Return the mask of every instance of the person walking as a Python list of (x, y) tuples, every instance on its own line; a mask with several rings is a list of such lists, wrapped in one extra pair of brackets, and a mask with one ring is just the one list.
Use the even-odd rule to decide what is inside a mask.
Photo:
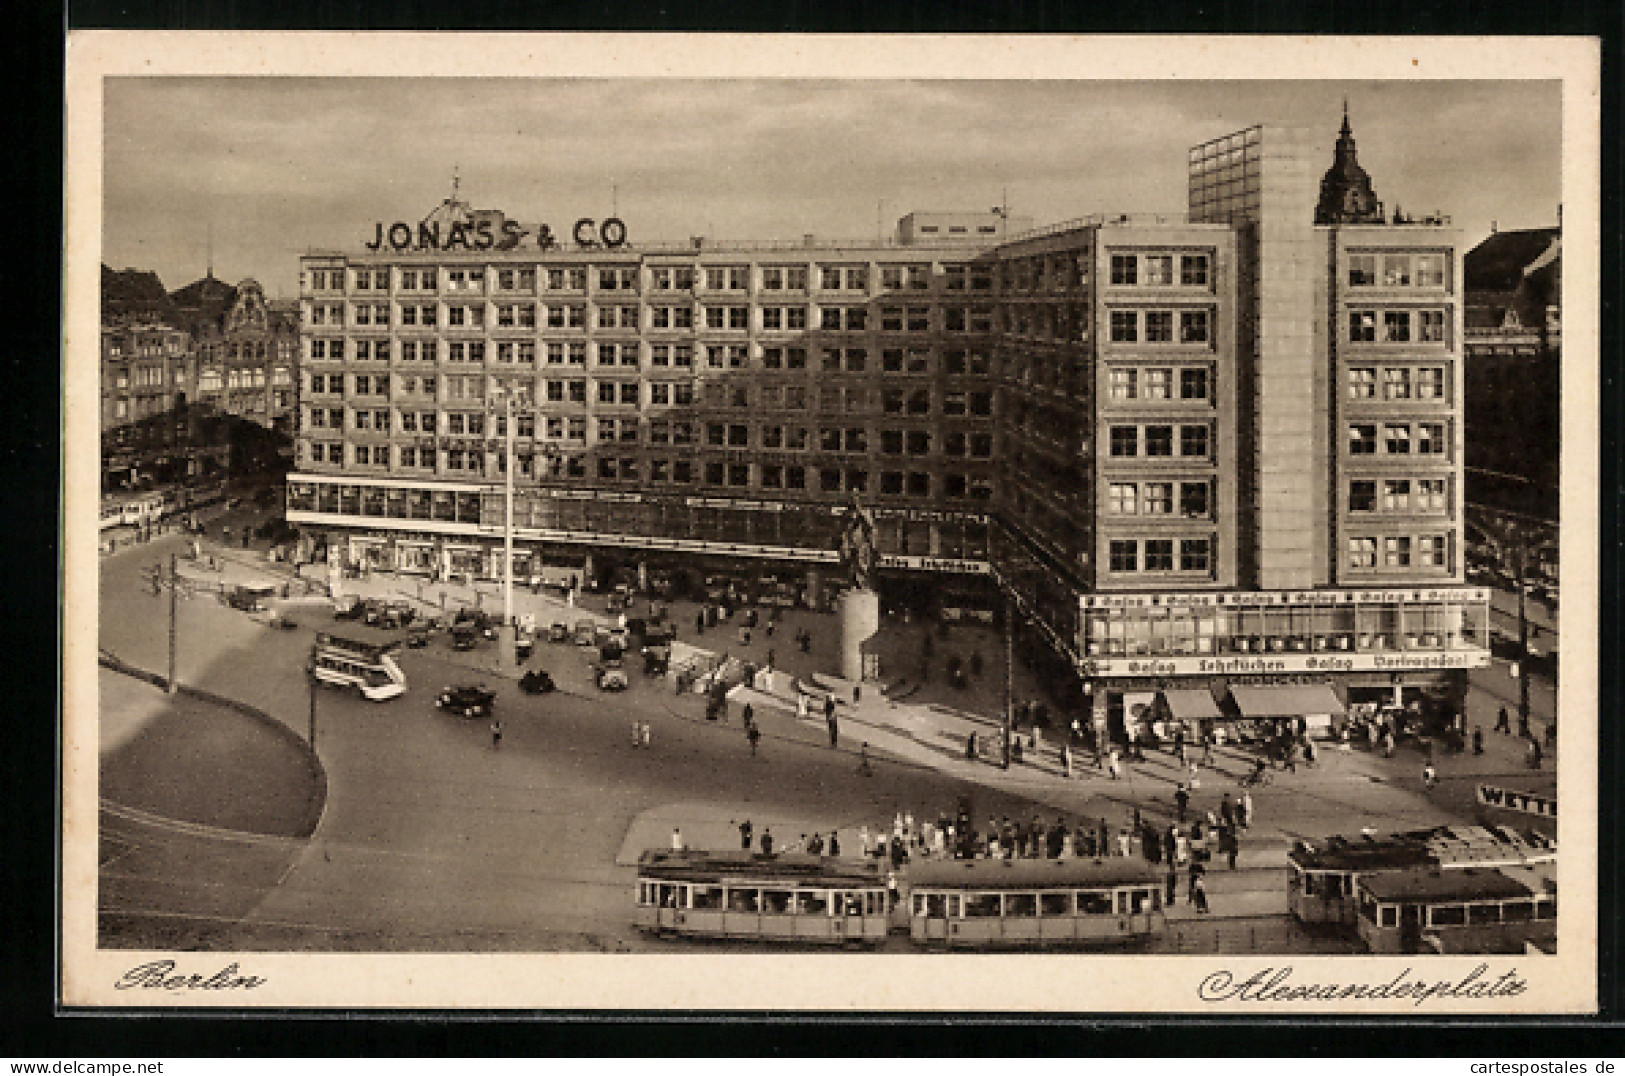
[(742, 721), (747, 730), (754, 725), (754, 709), (752, 704), (747, 701), (744, 705), (742, 712)]
[(492, 739), (492, 746), (493, 750), (500, 749), (502, 740), (503, 732), (502, 726), (500, 720), (493, 720), (491, 727)]
[(833, 693), (826, 695), (824, 707), (824, 712), (828, 733), (830, 748), (835, 749), (838, 745), (838, 721), (836, 715), (836, 703)]
[(1472, 733), (1473, 752), (1475, 756), (1482, 756), (1484, 753), (1484, 738), (1482, 728), (1475, 727)]
[(761, 852), (764, 856), (773, 854), (774, 841), (770, 829), (764, 828), (760, 841)]
[(651, 743), (651, 727), (649, 723), (643, 722), (640, 726), (642, 746), (645, 749), (650, 749)]
[(674, 828), (671, 835), (670, 842), (671, 849), (676, 852), (680, 852), (685, 850), (684, 840), (682, 836), (680, 828)]
[(1074, 776), (1073, 769), (1073, 756), (1070, 742), (1063, 744), (1061, 753), (1061, 757), (1065, 779), (1071, 780)]
[(827, 844), (827, 853), (831, 858), (840, 856), (840, 845), (837, 831), (832, 830)]
[(1181, 823), (1186, 821), (1190, 798), (1190, 794), (1185, 785), (1181, 784), (1177, 787), (1174, 797), (1177, 821)]
[(751, 722), (746, 728), (746, 735), (752, 757), (756, 757), (761, 734), (758, 726)]
[(640, 747), (642, 742), (641, 731), (641, 723), (637, 721), (633, 721), (630, 728), (631, 734), (631, 744), (635, 750)]
[(1438, 780), (1437, 773), (1433, 761), (1429, 760), (1423, 766), (1422, 777), (1425, 789), (1430, 791), (1437, 786)]
[(1493, 731), (1511, 734), (1510, 717), (1509, 712), (1504, 705), (1499, 709), (1497, 721)]
[(738, 824), (738, 829), (740, 836), (741, 846), (741, 850), (749, 851), (752, 845), (753, 839), (753, 824), (748, 818)]
[(1192, 886), (1192, 899), (1199, 914), (1208, 914), (1210, 910), (1205, 884), (1201, 876), (1197, 874)]
[(808, 696), (803, 692), (798, 692), (797, 701), (797, 715), (798, 721), (803, 721), (807, 719), (809, 715)]
[(858, 771), (861, 775), (868, 776), (872, 776), (873, 772), (869, 756), (869, 746), (866, 741), (861, 744)]
[(1108, 765), (1108, 770), (1110, 777), (1113, 781), (1119, 780), (1121, 776), (1121, 768), (1118, 751), (1115, 747), (1110, 751)]
[(1254, 814), (1252, 798), (1250, 792), (1244, 790), (1241, 796), (1238, 815), (1241, 828), (1245, 829), (1250, 827), (1253, 821)]
[(1177, 870), (1171, 866), (1166, 879), (1165, 894), (1165, 905), (1172, 908), (1177, 902), (1178, 878)]
[(1222, 795), (1220, 806), (1220, 816), (1225, 826), (1230, 827), (1235, 824), (1235, 809), (1233, 805), (1228, 792)]
[(1228, 866), (1231, 871), (1236, 870), (1239, 851), (1239, 836), (1234, 828), (1227, 827), (1221, 830), (1220, 844), (1227, 857)]

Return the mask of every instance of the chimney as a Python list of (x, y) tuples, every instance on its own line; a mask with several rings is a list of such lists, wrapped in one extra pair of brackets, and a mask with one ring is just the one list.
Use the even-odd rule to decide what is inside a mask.
[(1494, 235), (1498, 233), (1498, 222), (1492, 219), (1491, 226), (1491, 235)]

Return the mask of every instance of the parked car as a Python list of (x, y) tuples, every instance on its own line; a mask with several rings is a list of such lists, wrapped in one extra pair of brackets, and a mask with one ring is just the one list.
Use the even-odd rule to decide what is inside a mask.
[(379, 620), (379, 626), (388, 629), (397, 629), (406, 627), (412, 623), (416, 617), (416, 611), (409, 603), (400, 601), (386, 603), (381, 612)]
[(670, 668), (671, 650), (670, 644), (648, 644), (641, 650), (644, 662), (644, 672), (646, 676), (663, 676)]
[(420, 649), (428, 646), (430, 639), (430, 632), (427, 626), (421, 625), (410, 630), (405, 641), (408, 648)]
[(571, 632), (569, 626), (563, 622), (553, 622), (548, 629), (548, 641), (552, 643), (568, 643), (571, 639)]
[(356, 620), (361, 618), (365, 611), (365, 604), (360, 598), (352, 598), (347, 601), (340, 599), (335, 602), (334, 620)]
[(619, 658), (611, 660), (602, 660), (594, 666), (596, 686), (602, 691), (617, 691), (626, 690), (629, 686), (629, 679)]
[(597, 627), (594, 621), (585, 619), (577, 621), (574, 631), (574, 640), (577, 646), (593, 646), (596, 642)]
[(479, 685), (459, 685), (444, 688), (437, 697), (436, 706), (441, 709), (468, 719), (488, 717), (493, 713), (495, 693)]
[(556, 685), (551, 676), (543, 670), (537, 669), (531, 669), (522, 675), (519, 681), (519, 686), (525, 693), (534, 695), (552, 692), (556, 690)]
[(472, 650), (476, 647), (479, 637), (477, 626), (472, 621), (458, 621), (453, 624), (451, 628), (452, 643), (455, 650), (464, 651)]

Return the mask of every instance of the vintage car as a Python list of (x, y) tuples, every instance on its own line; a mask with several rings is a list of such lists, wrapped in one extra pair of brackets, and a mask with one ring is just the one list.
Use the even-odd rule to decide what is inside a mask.
[(495, 693), (479, 685), (459, 685), (444, 688), (437, 697), (436, 706), (441, 709), (468, 719), (487, 717), (493, 713)]
[(522, 627), (517, 630), (515, 638), (515, 651), (517, 660), (522, 663), (528, 661), (532, 654), (535, 642), (535, 635), (534, 631)]
[(626, 690), (629, 686), (629, 679), (620, 659), (616, 658), (612, 660), (604, 660), (594, 664), (595, 684), (601, 691), (617, 691)]
[(496, 635), (497, 622), (495, 618), (483, 610), (470, 607), (464, 607), (458, 611), (453, 622), (454, 632), (460, 624), (470, 624), (480, 636), (488, 640), (494, 639)]
[(451, 631), (453, 649), (461, 651), (473, 650), (477, 645), (479, 638), (479, 632), (476, 624), (470, 621), (460, 620), (452, 624)]
[(546, 671), (539, 669), (532, 669), (525, 672), (519, 680), (519, 685), (522, 691), (532, 695), (548, 693), (556, 690), (556, 685), (553, 679)]
[(396, 629), (408, 627), (416, 618), (416, 611), (409, 603), (402, 601), (393, 601), (385, 604), (380, 612), (378, 626), (387, 629)]
[(415, 649), (425, 648), (429, 645), (430, 637), (430, 631), (428, 625), (420, 625), (409, 630), (405, 642), (407, 647)]
[(565, 622), (554, 622), (549, 626), (547, 637), (550, 643), (568, 643), (571, 639), (571, 629)]
[(663, 676), (669, 670), (672, 650), (671, 645), (664, 643), (652, 643), (643, 647), (642, 652), (644, 663), (644, 672), (646, 676)]
[(360, 620), (365, 614), (365, 603), (361, 598), (352, 598), (347, 601), (339, 598), (335, 603), (334, 620)]
[(574, 640), (577, 646), (592, 646), (596, 644), (597, 626), (595, 622), (587, 619), (577, 621), (574, 630)]

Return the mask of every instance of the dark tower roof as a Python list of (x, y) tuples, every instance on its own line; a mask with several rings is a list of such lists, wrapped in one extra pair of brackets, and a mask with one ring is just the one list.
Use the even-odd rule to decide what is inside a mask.
[(1383, 223), (1383, 206), (1375, 196), (1369, 176), (1357, 162), (1356, 147), (1345, 103), (1343, 120), (1336, 146), (1334, 161), (1322, 178), (1320, 196), (1315, 215), (1315, 224), (1364, 223)]

